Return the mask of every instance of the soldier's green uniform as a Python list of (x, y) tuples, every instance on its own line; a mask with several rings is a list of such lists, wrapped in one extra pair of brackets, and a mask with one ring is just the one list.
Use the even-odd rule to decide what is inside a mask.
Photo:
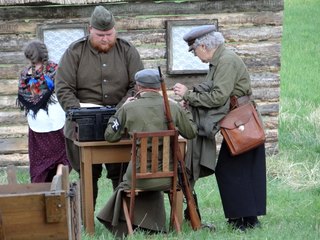
[[(110, 118), (105, 134), (105, 139), (111, 142), (120, 140), (122, 135), (126, 132), (137, 131), (156, 131), (168, 129), (164, 111), (164, 102), (160, 93), (152, 91), (143, 93), (139, 99), (127, 103), (120, 108), (113, 117)], [(133, 224), (142, 228), (154, 231), (161, 231), (165, 229), (165, 213), (163, 197), (163, 193), (159, 191), (169, 187), (171, 183), (167, 178), (152, 180), (144, 180), (137, 182), (137, 187), (141, 189), (153, 190), (155, 192), (147, 192), (142, 195), (137, 196)], [(120, 184), (116, 191), (109, 200), (105, 206), (100, 212), (97, 217), (108, 229), (120, 235), (126, 232), (125, 222), (123, 222), (123, 217), (120, 213), (121, 203), (121, 191), (130, 186), (131, 172), (132, 170), (130, 162), (124, 177), (124, 182)], [(188, 139), (195, 137), (197, 132), (197, 128), (192, 118), (191, 113), (184, 110), (176, 103), (169, 101), (171, 112), (173, 122), (182, 136)]]
[[(167, 123), (165, 118), (164, 109), (164, 104), (162, 96), (158, 93), (154, 92), (145, 92), (140, 98), (126, 104), (121, 107), (114, 116), (109, 119), (109, 123), (105, 133), (105, 139), (110, 142), (119, 141), (125, 129), (138, 131), (156, 131), (168, 129)], [(176, 103), (169, 101), (173, 121), (175, 126), (177, 126), (181, 135), (187, 139), (195, 137), (196, 126), (193, 122), (191, 113), (184, 110)], [(115, 123), (119, 124), (118, 130), (114, 127)]]
[[(112, 142), (120, 140), (121, 136), (127, 131), (156, 131), (168, 129), (168, 128), (164, 113), (164, 104), (162, 96), (158, 93), (152, 92), (146, 92), (140, 98), (121, 107), (114, 116), (109, 119), (108, 127), (106, 128), (105, 135), (105, 140)], [(193, 120), (191, 113), (184, 110), (176, 103), (170, 102), (170, 107), (173, 121), (175, 126), (178, 128), (180, 135), (187, 139), (193, 138), (196, 136), (197, 128)], [(170, 187), (170, 183), (164, 178), (155, 182), (150, 179), (150, 182), (142, 181), (143, 183), (137, 182), (137, 187), (143, 189), (155, 188), (155, 185), (160, 186), (168, 184)], [(126, 175), (128, 182), (131, 178), (131, 166), (129, 165)], [(164, 183), (160, 184), (161, 180)]]

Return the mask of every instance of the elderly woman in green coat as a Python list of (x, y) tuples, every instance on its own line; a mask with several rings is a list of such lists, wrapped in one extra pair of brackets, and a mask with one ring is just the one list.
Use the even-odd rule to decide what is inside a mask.
[(193, 184), (200, 177), (204, 177), (215, 172), (223, 206), (224, 212), (229, 224), (236, 229), (244, 230), (261, 225), (257, 217), (266, 214), (266, 177), (265, 146), (263, 144), (254, 149), (237, 156), (232, 156), (229, 152), (225, 142), (223, 140), (217, 162), (216, 159), (216, 149), (214, 135), (218, 132), (219, 128), (218, 122), (229, 112), (230, 97), (234, 96), (238, 98), (245, 96), (250, 97), (252, 93), (250, 76), (244, 63), (234, 52), (226, 48), (224, 44), (225, 39), (221, 33), (216, 31), (214, 24), (195, 27), (183, 37), (189, 46), (189, 50), (204, 63), (209, 63), (209, 70), (203, 83), (197, 85), (191, 92), (185, 85), (178, 83), (174, 85), (174, 93), (178, 95), (183, 99), (182, 103), (186, 106), (190, 107), (199, 128), (199, 132), (196, 138), (188, 141), (188, 150), (186, 164), (189, 168), (192, 174)]

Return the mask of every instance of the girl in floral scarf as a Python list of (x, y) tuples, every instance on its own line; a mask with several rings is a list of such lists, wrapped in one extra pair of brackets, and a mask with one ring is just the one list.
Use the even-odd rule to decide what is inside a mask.
[(24, 52), (26, 59), (30, 60), (30, 65), (26, 66), (21, 72), (18, 87), (18, 97), (17, 102), (21, 109), (24, 110), (27, 117), (29, 129), (28, 136), (28, 148), (30, 167), (31, 182), (51, 182), (54, 175), (61, 174), (61, 169), (63, 165), (67, 165), (71, 169), (66, 153), (63, 129), (65, 118), (65, 114), (58, 102), (54, 92), (54, 80), (58, 64), (48, 60), (48, 53), (46, 45), (40, 41), (35, 40), (29, 43)]

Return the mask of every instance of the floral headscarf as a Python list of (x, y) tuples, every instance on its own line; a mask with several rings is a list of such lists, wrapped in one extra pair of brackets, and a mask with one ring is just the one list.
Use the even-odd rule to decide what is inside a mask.
[[(48, 111), (48, 104), (56, 102), (52, 97), (52, 93), (54, 92), (54, 79), (58, 65), (54, 62), (48, 61), (47, 64), (44, 64), (36, 71), (34, 65), (29, 66), (23, 69), (20, 76), (18, 87), (18, 104), (22, 110), (24, 109), (27, 115), (31, 109), (33, 112), (33, 117), (35, 117), (38, 111), (41, 109)], [(32, 73), (30, 75), (30, 68)]]

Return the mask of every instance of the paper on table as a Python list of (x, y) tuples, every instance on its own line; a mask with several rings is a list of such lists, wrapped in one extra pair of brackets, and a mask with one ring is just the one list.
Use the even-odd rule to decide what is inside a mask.
[(101, 105), (90, 103), (80, 103), (80, 107), (104, 107)]

